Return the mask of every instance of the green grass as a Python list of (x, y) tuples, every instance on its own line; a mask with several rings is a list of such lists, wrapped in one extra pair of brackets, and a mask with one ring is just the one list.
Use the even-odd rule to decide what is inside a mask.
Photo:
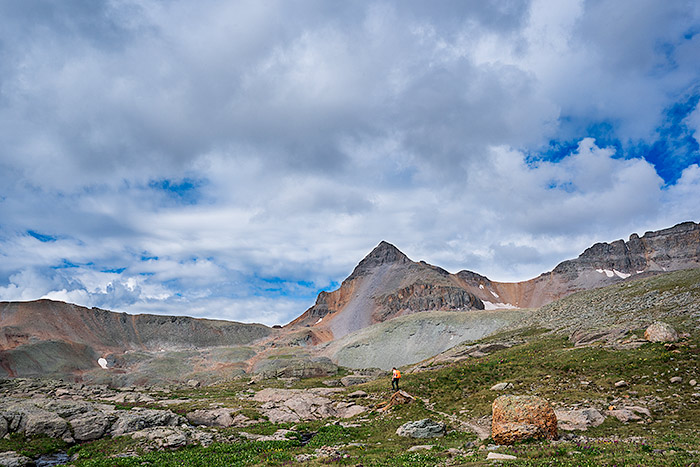
[(5, 438), (0, 438), (0, 452), (9, 451), (15, 451), (25, 456), (32, 458), (45, 454), (56, 452), (66, 448), (67, 444), (62, 440), (43, 436), (27, 437), (22, 434), (14, 433)]

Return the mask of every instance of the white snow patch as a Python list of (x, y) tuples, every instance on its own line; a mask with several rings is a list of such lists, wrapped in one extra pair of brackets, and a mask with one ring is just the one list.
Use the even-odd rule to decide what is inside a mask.
[(101, 368), (104, 369), (108, 369), (107, 360), (104, 358), (99, 358), (97, 361)]
[(496, 298), (500, 298), (499, 295), (492, 291), (489, 292)]
[(611, 278), (612, 277), (615, 275), (615, 272), (605, 269), (596, 269), (596, 272), (601, 273), (602, 275), (602, 273), (606, 274), (606, 276)]
[(616, 270), (612, 270), (614, 271), (614, 274), (623, 279), (625, 279), (631, 276), (632, 275), (628, 273), (624, 273)]
[(636, 271), (637, 274), (640, 274), (644, 272), (645, 271)]
[(482, 284), (480, 284), (479, 287), (479, 289), (484, 289), (484, 285)]
[(485, 310), (507, 309), (518, 309), (518, 307), (511, 304), (503, 303), (494, 303), (486, 301), (483, 301)]
[(322, 317), (318, 319), (314, 324), (317, 324), (321, 322), (323, 318)]
[(452, 337), (451, 335), (449, 340), (453, 340), (454, 336), (453, 334)]

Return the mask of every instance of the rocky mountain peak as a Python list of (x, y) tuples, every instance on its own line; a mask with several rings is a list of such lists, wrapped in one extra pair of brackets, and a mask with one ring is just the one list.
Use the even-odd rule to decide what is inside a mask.
[(384, 264), (404, 264), (412, 262), (406, 255), (393, 245), (385, 241), (381, 241), (357, 266), (351, 275), (348, 279), (363, 275)]

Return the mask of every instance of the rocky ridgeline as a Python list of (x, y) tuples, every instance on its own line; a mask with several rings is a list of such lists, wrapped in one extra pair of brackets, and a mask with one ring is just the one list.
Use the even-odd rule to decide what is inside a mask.
[(696, 327), (700, 313), (700, 269), (689, 269), (618, 284), (604, 288), (580, 292), (544, 306), (524, 319), (509, 326), (510, 329), (525, 327), (543, 327), (561, 332), (573, 333), (581, 330), (606, 329), (613, 327), (624, 327), (628, 329), (645, 328), (654, 321), (663, 320), (686, 322), (692, 327)]

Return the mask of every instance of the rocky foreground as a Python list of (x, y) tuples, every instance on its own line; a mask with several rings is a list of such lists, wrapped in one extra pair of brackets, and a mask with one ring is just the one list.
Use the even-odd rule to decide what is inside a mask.
[[(618, 443), (629, 450), (668, 456), (672, 448), (654, 447), (665, 432), (682, 433), (697, 414), (687, 405), (700, 401), (697, 389), (697, 336), (677, 331), (666, 323), (654, 323), (636, 337), (603, 334), (582, 344), (574, 335), (547, 351), (581, 355), (581, 367), (572, 374), (567, 364), (546, 366), (546, 358), (530, 352), (559, 341), (557, 337), (518, 335), (505, 340), (463, 346), (405, 372), (406, 390), (393, 394), (387, 390), (388, 378), (383, 372), (371, 371), (338, 377), (302, 381), (295, 378), (249, 379), (223, 385), (201, 386), (196, 380), (176, 387), (133, 387), (117, 389), (105, 386), (32, 379), (4, 380), (0, 386), (0, 448), (0, 465), (29, 465), (36, 460), (9, 448), (13, 440), (30, 444), (43, 436), (61, 441), (62, 461), (78, 465), (100, 461), (96, 465), (127, 465), (127, 459), (147, 459), (155, 454), (163, 462), (192, 451), (205, 455), (226, 445), (261, 454), (277, 448), (292, 463), (320, 465), (333, 459), (354, 459), (370, 465), (387, 458), (403, 459), (403, 463), (375, 465), (461, 465), (482, 460), (512, 460), (535, 456), (551, 445), (578, 457), (576, 446)], [(582, 363), (595, 351), (606, 368), (623, 357), (628, 367), (640, 358), (666, 362), (655, 370), (646, 367), (629, 374), (621, 370), (609, 375)], [(558, 376), (527, 373), (528, 365), (510, 363), (508, 374), (488, 362), (507, 362), (523, 353), (531, 355), (530, 363)], [(700, 453), (687, 447), (682, 449), (682, 459), (700, 459)], [(509, 447), (529, 438), (542, 439), (526, 449)], [(233, 465), (270, 465), (264, 457)], [(95, 461), (94, 444), (107, 454)], [(461, 388), (455, 399), (454, 387)]]

